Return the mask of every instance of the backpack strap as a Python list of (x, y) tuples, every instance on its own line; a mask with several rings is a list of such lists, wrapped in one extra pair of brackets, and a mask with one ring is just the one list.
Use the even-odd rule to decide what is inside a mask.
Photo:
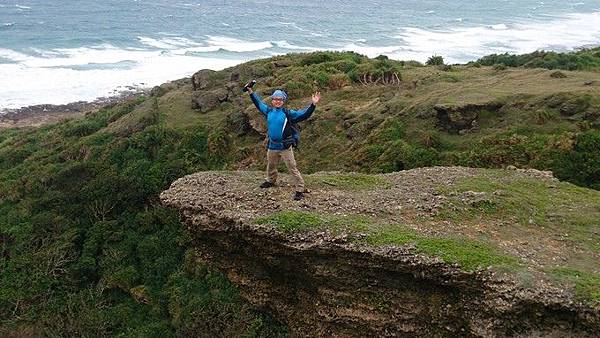
[(292, 119), (290, 115), (289, 109), (284, 107), (283, 109), (284, 113), (285, 114), (287, 119), (288, 119), (289, 123), (292, 123)]
[[(284, 113), (286, 117), (287, 121), (286, 125), (283, 132), (283, 136), (284, 138), (293, 136), (294, 132), (292, 125), (294, 122), (293, 123), (288, 109), (287, 108), (283, 108)], [(288, 135), (286, 137), (286, 130)]]

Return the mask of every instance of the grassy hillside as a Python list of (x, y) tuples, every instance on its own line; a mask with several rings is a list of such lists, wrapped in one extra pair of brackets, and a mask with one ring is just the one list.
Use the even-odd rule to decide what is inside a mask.
[[(282, 335), (286, 331), (244, 304), (224, 277), (203, 266), (192, 250), (176, 214), (158, 204), (158, 193), (179, 177), (192, 172), (211, 169), (263, 169), (265, 165), (260, 118), (247, 97), (241, 95), (239, 84), (255, 77), (259, 82), (256, 89), (265, 96), (278, 87), (286, 89), (292, 98), (289, 106), (296, 109), (308, 103), (311, 91), (323, 90), (323, 99), (314, 116), (303, 124), (301, 151), (296, 155), (302, 172), (336, 169), (369, 172), (387, 172), (423, 166), (456, 164), (488, 167), (517, 166), (553, 170), (558, 177), (586, 187), (600, 188), (600, 74), (596, 71), (563, 71), (564, 77), (556, 77), (551, 70), (465, 66), (424, 66), (414, 62), (395, 62), (382, 57), (373, 60), (353, 53), (326, 53), (288, 55), (254, 61), (218, 72), (209, 72), (203, 89), (194, 91), (189, 78), (162, 85), (150, 96), (107, 107), (82, 118), (34, 129), (7, 129), (0, 133), (0, 334), (22, 333), (49, 336), (193, 336), (207, 334), (238, 336)], [(192, 97), (221, 93), (234, 80), (226, 99), (203, 109), (192, 109)]]
[[(301, 168), (306, 172), (330, 169), (376, 172), (387, 172), (431, 165), (459, 165), (489, 167), (517, 166), (551, 170), (560, 178), (584, 186), (600, 188), (600, 176), (596, 168), (600, 121), (600, 73), (596, 71), (563, 71), (564, 77), (555, 77), (551, 70), (512, 68), (501, 70), (491, 67), (457, 66), (422, 66), (414, 62), (395, 62), (384, 58), (368, 59), (352, 53), (314, 53), (305, 55), (291, 55), (256, 61), (208, 75), (206, 88), (194, 92), (188, 83), (170, 84), (165, 95), (158, 99), (158, 106), (166, 112), (164, 123), (174, 128), (186, 126), (194, 121), (210, 126), (212, 135), (220, 137), (223, 146), (214, 148), (227, 158), (227, 168), (262, 169), (265, 165), (262, 145), (264, 124), (247, 97), (235, 91), (228, 100), (203, 113), (191, 108), (189, 98), (197, 93), (219, 92), (233, 76), (243, 82), (253, 78), (258, 79), (257, 91), (265, 97), (276, 88), (283, 88), (291, 94), (290, 108), (300, 108), (308, 104), (311, 91), (323, 90), (323, 99), (317, 111), (311, 119), (302, 124), (301, 155), (297, 156)], [(398, 74), (402, 83), (385, 85), (374, 79), (386, 79), (386, 74)], [(365, 77), (375, 80), (364, 82)]]

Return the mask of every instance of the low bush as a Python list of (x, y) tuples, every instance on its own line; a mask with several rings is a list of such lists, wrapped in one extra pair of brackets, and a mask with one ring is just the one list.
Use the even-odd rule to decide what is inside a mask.
[(431, 66), (433, 65), (438, 66), (444, 65), (444, 60), (442, 56), (438, 56), (434, 55), (434, 56), (429, 57), (427, 61), (426, 60), (426, 65)]

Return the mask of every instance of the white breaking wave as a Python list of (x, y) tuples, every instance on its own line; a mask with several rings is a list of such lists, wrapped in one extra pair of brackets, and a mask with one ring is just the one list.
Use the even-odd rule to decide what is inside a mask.
[(395, 52), (401, 48), (400, 46), (379, 46), (381, 47), (371, 46), (359, 45), (352, 43), (336, 50), (341, 51), (353, 51), (366, 56), (371, 57), (376, 57), (380, 55), (385, 55), (390, 54)]
[(402, 28), (400, 33), (396, 37), (400, 43), (386, 46), (370, 46), (365, 44), (363, 39), (332, 50), (343, 51), (353, 51), (371, 57), (385, 55), (393, 59), (402, 60), (415, 60), (423, 62), (433, 55), (442, 55), (447, 62), (454, 63), (462, 63), (475, 60), (489, 54), (504, 53), (524, 54), (543, 49), (549, 50), (570, 51), (583, 46), (600, 45), (600, 12), (578, 14), (569, 14), (551, 21), (545, 22), (522, 23), (509, 25), (501, 23), (474, 27), (463, 27), (445, 30), (429, 30), (420, 28), (408, 27)]
[[(258, 51), (274, 47), (273, 43), (267, 41), (259, 42), (248, 41), (222, 36), (209, 36), (202, 43), (181, 37), (167, 37), (159, 39), (148, 37), (137, 37), (146, 48), (118, 48), (109, 44), (87, 47), (54, 49), (50, 50), (31, 49), (31, 55), (5, 48), (0, 48), (0, 58), (11, 61), (0, 65), (0, 83), (10, 85), (0, 87), (0, 109), (11, 109), (38, 104), (62, 104), (75, 101), (90, 101), (97, 98), (114, 94), (115, 87), (138, 86), (148, 87), (161, 84), (167, 81), (189, 76), (196, 71), (204, 68), (218, 70), (250, 60), (247, 56), (223, 59), (194, 55), (195, 53), (225, 51), (244, 53)], [(279, 41), (275, 43), (281, 48), (303, 50), (317, 50), (312, 48), (291, 45), (285, 41)]]
[(147, 37), (138, 37), (138, 38), (142, 44), (152, 47), (162, 49), (171, 49), (176, 47), (163, 40), (158, 40), (153, 38)]
[[(92, 101), (99, 97), (114, 95), (115, 89), (131, 86), (151, 87), (171, 80), (189, 76), (199, 69), (206, 69), (220, 70), (248, 60), (240, 59), (222, 59), (180, 55), (158, 51), (119, 49), (109, 45), (100, 47), (64, 49), (43, 53), (47, 55), (54, 55), (57, 51), (61, 57), (36, 57), (6, 49), (0, 49), (0, 57), (17, 62), (8, 64), (0, 64), (0, 102), (0, 109), (10, 109), (39, 104), (63, 104), (76, 101)], [(126, 61), (128, 67), (118, 67)], [(80, 66), (91, 66), (86, 68)]]
[(20, 62), (29, 60), (34, 58), (25, 54), (8, 49), (2, 48), (0, 48), (0, 58), (3, 58), (11, 61)]
[(220, 36), (208, 36), (208, 40), (207, 43), (209, 47), (217, 47), (220, 49), (229, 51), (234, 52), (247, 52), (256, 51), (273, 47), (270, 41), (256, 42), (246, 41), (228, 37)]
[(498, 30), (503, 30), (508, 29), (508, 25), (507, 27), (505, 24), (495, 24), (497, 25), (493, 25), (489, 26), (493, 29)]
[(286, 49), (296, 50), (311, 51), (315, 51), (319, 49), (315, 47), (304, 47), (291, 44), (284, 40), (281, 41), (276, 41), (272, 42), (275, 43), (278, 47)]
[(489, 54), (506, 52), (518, 54), (529, 53), (540, 49), (563, 50), (571, 50), (583, 46), (600, 44), (600, 12), (580, 14), (569, 14), (551, 21), (515, 24), (508, 25), (498, 24), (490, 26), (464, 27), (440, 31), (409, 27), (403, 29), (397, 37), (401, 42), (397, 51), (388, 54), (391, 58), (404, 59), (411, 58), (420, 61), (424, 61), (433, 54), (442, 55), (446, 60), (454, 63), (467, 62)]
[(198, 43), (186, 38), (180, 37), (173, 37), (163, 38), (159, 40), (153, 38), (147, 37), (138, 37), (141, 43), (148, 46), (161, 49), (165, 49), (169, 50), (184, 47), (196, 46), (200, 46), (203, 44)]
[(141, 43), (147, 46), (161, 49), (165, 49), (177, 54), (184, 54), (187, 52), (213, 52), (221, 50), (233, 52), (248, 52), (257, 51), (274, 47), (271, 43), (267, 41), (260, 42), (246, 41), (234, 38), (222, 36), (211, 36), (209, 35), (207, 40), (203, 43), (199, 43), (185, 38), (168, 38), (156, 39), (148, 37), (138, 37)]

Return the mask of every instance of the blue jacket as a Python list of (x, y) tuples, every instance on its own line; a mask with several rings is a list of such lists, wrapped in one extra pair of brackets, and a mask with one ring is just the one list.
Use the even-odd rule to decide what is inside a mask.
[[(250, 96), (252, 101), (257, 108), (267, 119), (267, 132), (269, 140), (268, 145), (268, 149), (275, 150), (283, 150), (289, 148), (283, 145), (283, 132), (287, 123), (289, 123), (283, 108), (277, 108), (269, 106), (263, 102), (259, 95), (254, 91)], [(295, 110), (289, 109), (288, 112), (292, 122), (298, 122), (306, 119), (310, 117), (314, 111), (316, 107), (312, 102), (309, 106), (301, 110)]]

